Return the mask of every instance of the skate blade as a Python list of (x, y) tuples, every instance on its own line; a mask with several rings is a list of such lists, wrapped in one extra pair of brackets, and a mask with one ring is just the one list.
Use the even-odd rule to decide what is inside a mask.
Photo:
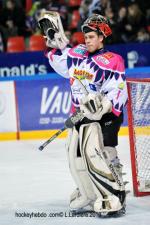
[(71, 209), (69, 210), (73, 213), (79, 214), (84, 213), (93, 212), (93, 210), (91, 206), (89, 205), (88, 205), (83, 208)]
[(116, 218), (124, 216), (126, 214), (126, 210), (125, 207), (121, 208), (120, 210), (116, 211), (103, 212), (97, 213), (97, 216), (103, 218)]
[(83, 208), (75, 210), (70, 210), (72, 214), (77, 215), (81, 215), (81, 213), (84, 217), (84, 213), (86, 216), (87, 214), (91, 215), (91, 213), (94, 217), (103, 218), (118, 218), (124, 216), (126, 214), (126, 210), (124, 206), (122, 209), (121, 207), (121, 209), (117, 211), (101, 212), (99, 213), (92, 210), (94, 209), (90, 208), (89, 209), (87, 208)]
[(77, 209), (73, 208), (75, 209), (70, 208), (70, 211), (76, 213), (80, 213), (89, 212), (93, 212), (94, 211), (93, 208), (94, 201), (92, 199), (88, 204), (81, 208), (75, 208)]

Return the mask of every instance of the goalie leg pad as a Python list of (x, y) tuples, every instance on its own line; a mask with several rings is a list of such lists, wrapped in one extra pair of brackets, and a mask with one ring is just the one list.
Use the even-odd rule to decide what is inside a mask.
[[(81, 126), (80, 131), (80, 143), (81, 153), (88, 171), (91, 180), (93, 185), (94, 191), (97, 197), (97, 200), (94, 205), (94, 209), (96, 212), (101, 210), (102, 212), (109, 211), (113, 211), (120, 210), (124, 197), (125, 193), (124, 186), (122, 179), (118, 173), (113, 165), (112, 160), (117, 157), (117, 153), (115, 149), (109, 148), (110, 152), (106, 150), (103, 144), (103, 137), (101, 129), (99, 123), (92, 123), (90, 124), (86, 124)], [(97, 201), (102, 203), (100, 207), (97, 207)]]
[(73, 178), (78, 188), (71, 196), (70, 203), (70, 207), (72, 210), (76, 210), (82, 208), (86, 206), (92, 201), (96, 199), (96, 197), (94, 193), (92, 184), (87, 172), (84, 162), (82, 157), (77, 157), (77, 152), (79, 137), (77, 130), (74, 128), (72, 129), (68, 129), (68, 139), (67, 150), (69, 165), (70, 171)]

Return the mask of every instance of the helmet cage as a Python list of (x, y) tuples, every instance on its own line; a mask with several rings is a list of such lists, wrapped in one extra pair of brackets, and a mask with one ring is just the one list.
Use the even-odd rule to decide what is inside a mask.
[(112, 31), (109, 25), (109, 24), (108, 20), (104, 17), (100, 15), (95, 14), (95, 15), (92, 16), (85, 21), (81, 28), (82, 30), (82, 32), (84, 32), (84, 28), (87, 27), (88, 27), (94, 31), (101, 31), (101, 32), (104, 36), (105, 37), (106, 37), (112, 34)]

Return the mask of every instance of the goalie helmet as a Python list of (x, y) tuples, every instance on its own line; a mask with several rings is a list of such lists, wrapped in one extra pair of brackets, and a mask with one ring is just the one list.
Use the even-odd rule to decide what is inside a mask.
[(99, 34), (103, 34), (105, 38), (106, 37), (107, 37), (112, 34), (112, 31), (109, 25), (109, 23), (108, 19), (102, 16), (97, 14), (94, 14), (88, 18), (83, 24), (81, 27), (82, 32), (86, 33), (92, 31), (98, 32)]

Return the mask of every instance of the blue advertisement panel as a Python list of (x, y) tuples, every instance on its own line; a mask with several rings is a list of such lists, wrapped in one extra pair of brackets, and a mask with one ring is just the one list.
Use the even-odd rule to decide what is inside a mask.
[(46, 75), (50, 72), (53, 72), (53, 70), (50, 66), (48, 62), (48, 59), (44, 56), (44, 52), (25, 52), (21, 53), (1, 53), (0, 56), (0, 78), (6, 78), (6, 77), (14, 79), (15, 78), (19, 76), (22, 77), (27, 76)]
[(132, 43), (130, 44), (124, 44), (112, 45), (108, 46), (108, 49), (111, 51), (115, 52), (123, 57), (125, 61), (125, 66), (126, 68), (130, 68), (141, 67), (150, 66), (150, 43)]
[(18, 107), (20, 123), (20, 131), (41, 130), (54, 129), (58, 129), (64, 126), (64, 122), (68, 117), (70, 113), (71, 103), (71, 98), (69, 84), (69, 80), (65, 79), (49, 79), (45, 80), (21, 81), (16, 81), (16, 91), (17, 95)]
[(129, 78), (150, 78), (150, 67), (138, 67), (136, 68), (130, 69), (126, 69), (125, 74), (126, 72), (126, 77)]
[[(48, 59), (45, 57), (44, 52), (25, 52), (23, 53), (1, 53), (0, 56), (0, 80), (3, 80), (7, 78), (14, 80), (19, 77), (37, 77), (41, 74), (44, 78), (49, 73), (54, 72), (48, 62)], [(150, 48), (150, 43), (134, 43), (132, 44), (124, 44), (112, 45), (105, 47), (107, 48), (111, 51), (115, 52), (121, 55), (124, 59), (126, 68), (145, 67), (146, 67), (150, 66), (150, 51), (148, 51)]]

